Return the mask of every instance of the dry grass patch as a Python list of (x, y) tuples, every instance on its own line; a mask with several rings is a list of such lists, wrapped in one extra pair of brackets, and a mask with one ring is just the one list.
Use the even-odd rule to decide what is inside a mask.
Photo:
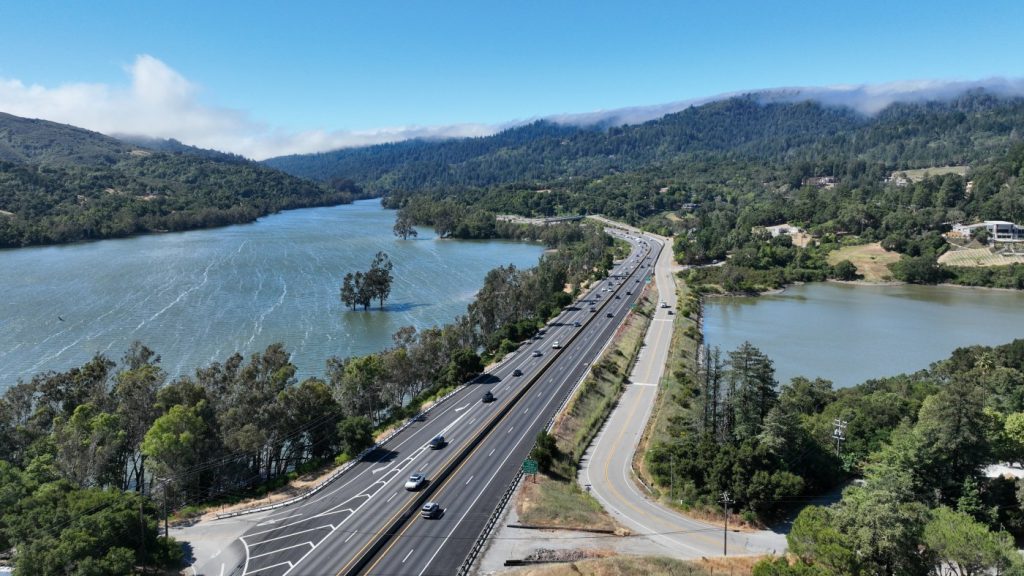
[(896, 172), (904, 174), (913, 182), (918, 182), (922, 180), (926, 177), (938, 176), (948, 174), (956, 174), (963, 176), (967, 174), (968, 166), (945, 166), (943, 167), (935, 167), (902, 171)]
[(709, 576), (713, 575), (746, 576), (752, 575), (752, 566), (764, 557), (745, 557), (714, 559), (695, 561), (685, 561), (666, 557), (648, 556), (614, 556), (608, 558), (592, 559), (573, 562), (524, 567), (501, 572), (502, 575), (527, 576)]
[(538, 474), (535, 483), (529, 476), (523, 479), (517, 502), (517, 512), (520, 523), (531, 526), (541, 526), (554, 528), (575, 529), (581, 528), (601, 530), (616, 530), (615, 523), (596, 499), (581, 490), (576, 482), (557, 480)]
[(848, 260), (855, 265), (858, 273), (868, 282), (883, 282), (892, 280), (891, 272), (888, 267), (889, 264), (899, 261), (900, 257), (898, 253), (885, 250), (877, 243), (845, 247), (830, 253), (827, 259), (829, 264), (834, 265), (843, 260)]

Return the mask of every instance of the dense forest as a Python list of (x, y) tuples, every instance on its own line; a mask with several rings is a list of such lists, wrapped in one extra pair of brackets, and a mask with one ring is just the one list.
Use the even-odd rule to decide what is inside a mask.
[(582, 128), (541, 121), (486, 137), (439, 141), (412, 141), (316, 154), (273, 158), (264, 163), (296, 175), (326, 181), (339, 177), (350, 178), (374, 193), (417, 192), (442, 189), (463, 190), (513, 184), (532, 189), (569, 186), (575, 180), (590, 181), (616, 174), (647, 171), (669, 175), (680, 160), (755, 160), (761, 163), (824, 162), (855, 159), (901, 169), (950, 164), (964, 164), (988, 157), (1023, 136), (1017, 128), (1024, 117), (1024, 99), (1002, 99), (977, 91), (946, 103), (895, 104), (874, 116), (864, 116), (848, 108), (824, 106), (811, 101), (796, 103), (765, 102), (757, 94), (708, 103), (638, 125)]
[(544, 239), (552, 248), (534, 268), (499, 267), (489, 272), (474, 302), (452, 324), (428, 329), (402, 328), (393, 335), (393, 345), (380, 352), (360, 357), (329, 359), (323, 377), (296, 381), (296, 369), (284, 344), (275, 344), (246, 358), (237, 353), (169, 382), (158, 354), (137, 342), (118, 363), (101, 354), (82, 366), (63, 372), (47, 372), (9, 387), (0, 398), (0, 554), (13, 554), (19, 574), (125, 574), (140, 566), (176, 566), (181, 548), (158, 535), (157, 521), (164, 506), (180, 513), (210, 501), (236, 500), (279, 486), (303, 471), (349, 459), (373, 443), (373, 430), (416, 413), (425, 400), (439, 396), (480, 373), (484, 360), (515, 348), (574, 298), (563, 289), (606, 276), (614, 245), (598, 226), (565, 224), (518, 233)]
[(118, 237), (144, 232), (175, 231), (247, 222), (282, 209), (347, 203), (362, 193), (350, 180), (322, 184), (300, 179), (233, 155), (186, 146), (174, 141), (137, 140), (141, 145), (131, 144), (87, 130), (40, 120), (30, 120), (0, 113), (0, 248)]
[(664, 487), (674, 478), (675, 498), (694, 508), (719, 509), (725, 491), (747, 521), (769, 521), (811, 496), (852, 477), (864, 478), (845, 490), (841, 502), (829, 508), (810, 507), (802, 511), (788, 536), (790, 550), (802, 560), (795, 568), (779, 562), (760, 574), (928, 574), (938, 563), (968, 565), (976, 560), (984, 569), (1024, 569), (1010, 535), (1024, 536), (1024, 482), (986, 477), (982, 468), (991, 462), (1020, 461), (1024, 455), (1024, 339), (1001, 346), (960, 348), (949, 358), (917, 373), (872, 380), (851, 388), (833, 390), (829, 380), (796, 378), (779, 386), (770, 358), (748, 343), (726, 354), (714, 349), (706, 352), (687, 392), (674, 398), (684, 410), (672, 424), (672, 441), (653, 446), (646, 456), (651, 471)]

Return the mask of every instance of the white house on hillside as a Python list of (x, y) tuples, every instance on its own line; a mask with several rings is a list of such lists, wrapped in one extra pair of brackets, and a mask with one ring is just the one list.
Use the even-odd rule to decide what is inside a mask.
[(983, 228), (988, 230), (990, 240), (996, 242), (1020, 242), (1024, 241), (1024, 227), (1008, 221), (983, 221), (985, 222), (968, 225), (953, 225), (953, 231), (966, 238), (970, 238), (978, 231)]

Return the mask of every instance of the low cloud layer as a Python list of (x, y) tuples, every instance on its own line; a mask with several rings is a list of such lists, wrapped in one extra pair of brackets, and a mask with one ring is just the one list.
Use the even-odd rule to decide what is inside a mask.
[(417, 138), (441, 138), (478, 136), (491, 134), (502, 127), (478, 124), (426, 127), (391, 127), (368, 131), (329, 131), (323, 130), (292, 132), (257, 122), (244, 112), (203, 104), (199, 98), (199, 87), (158, 59), (148, 55), (140, 55), (126, 70), (131, 80), (128, 86), (83, 83), (62, 85), (52, 88), (36, 85), (27, 85), (16, 79), (0, 79), (0, 111), (24, 117), (37, 118), (74, 125), (106, 134), (138, 135), (156, 138), (174, 138), (187, 144), (237, 153), (253, 159), (261, 159), (281, 155), (314, 152)]
[[(256, 160), (281, 155), (317, 152), (419, 138), (443, 138), (485, 136), (522, 123), (390, 127), (367, 131), (321, 130), (293, 132), (254, 120), (246, 112), (203, 104), (199, 98), (199, 87), (158, 59), (148, 55), (140, 55), (126, 70), (131, 82), (126, 86), (82, 83), (48, 87), (25, 84), (18, 80), (0, 78), (0, 111), (24, 117), (38, 118), (75, 125), (107, 134), (125, 134), (177, 139), (187, 144), (237, 153)], [(796, 87), (749, 92), (764, 101), (781, 102), (816, 100), (828, 105), (847, 106), (866, 114), (874, 114), (893, 103), (951, 99), (968, 90), (981, 89), (1003, 96), (1024, 96), (1024, 79), (992, 78), (978, 81), (950, 81), (922, 80), (870, 85), (842, 85), (822, 87)], [(655, 119), (694, 106), (740, 94), (730, 93), (706, 98), (586, 113), (555, 115), (545, 118), (558, 123), (584, 126), (635, 124)]]

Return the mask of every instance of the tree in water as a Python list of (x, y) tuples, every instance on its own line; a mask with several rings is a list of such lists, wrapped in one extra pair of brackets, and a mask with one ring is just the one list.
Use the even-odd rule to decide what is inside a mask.
[(418, 233), (414, 227), (413, 219), (409, 214), (402, 210), (400, 210), (393, 228), (394, 235), (400, 237), (404, 240), (417, 237)]

